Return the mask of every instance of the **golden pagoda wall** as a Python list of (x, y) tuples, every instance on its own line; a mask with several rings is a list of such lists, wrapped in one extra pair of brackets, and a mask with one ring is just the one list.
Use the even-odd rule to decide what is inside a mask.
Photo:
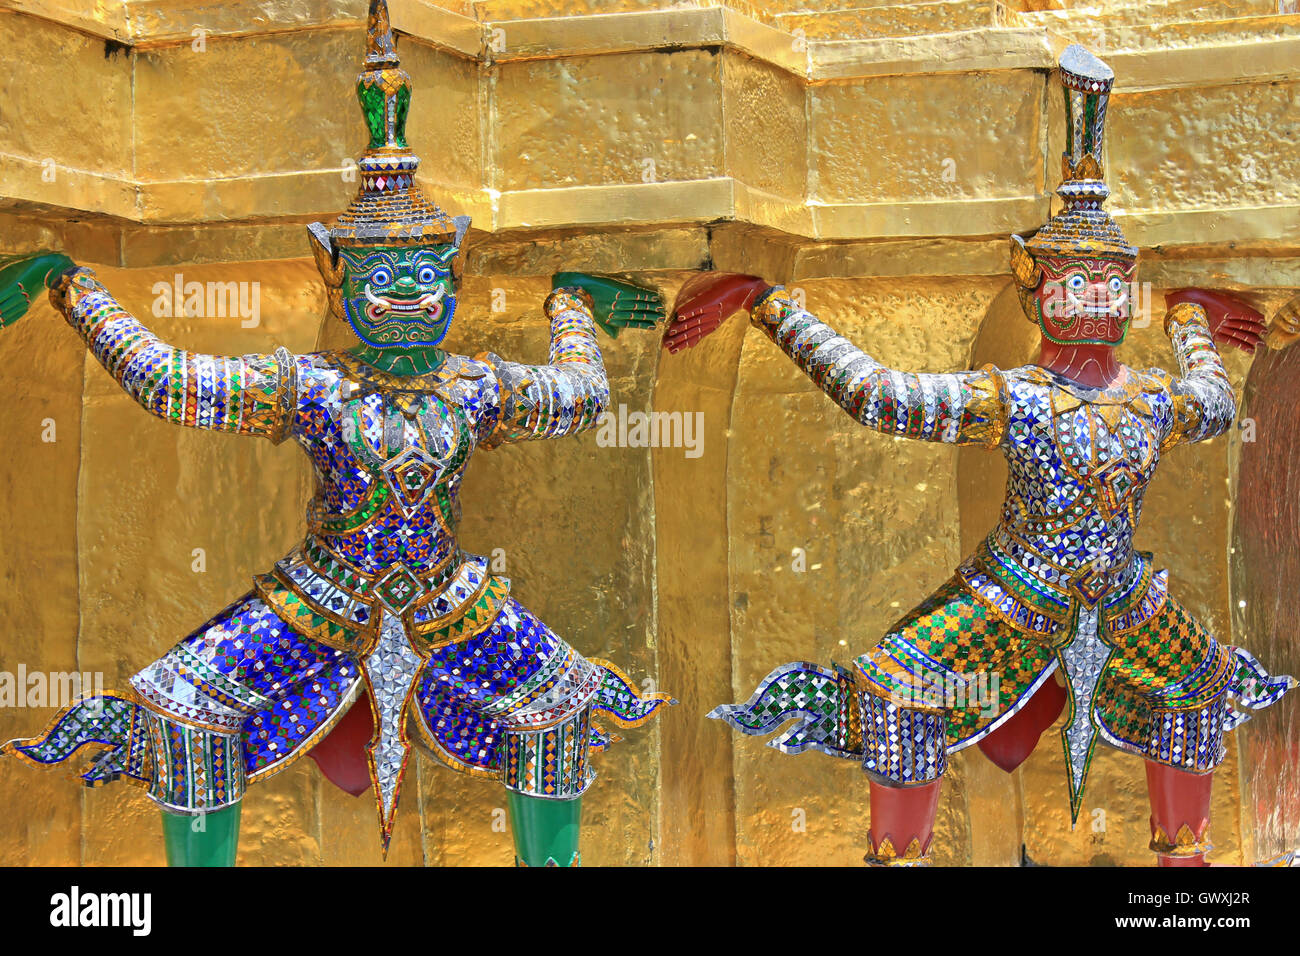
[[(546, 352), (540, 302), (557, 268), (620, 272), (673, 294), (704, 263), (801, 287), (810, 307), (889, 364), (937, 370), (1029, 360), (1034, 339), (1009, 290), (1005, 235), (1042, 224), (1058, 174), (1062, 106), (1048, 74), (1065, 42), (1097, 38), (1117, 74), (1108, 141), (1112, 207), (1144, 253), (1140, 276), (1160, 290), (1197, 283), (1253, 293), (1270, 314), (1300, 288), (1300, 167), (1294, 152), (1300, 17), (1250, 5), (1248, 21), (1194, 18), (1175, 2), (1155, 24), (1138, 4), (1112, 3), (1099, 21), (1060, 3), (962, 4), (973, 21), (932, 20), (943, 6), (810, 0), (713, 5), (565, 0), (390, 0), (404, 65), (416, 82), (410, 133), (426, 187), (450, 210), (474, 215), (469, 274), (450, 348), (538, 362)], [(504, 549), (516, 596), (585, 653), (617, 659), (682, 702), (600, 758), (601, 778), (586, 801), (585, 859), (608, 864), (856, 863), (869, 823), (865, 781), (851, 764), (816, 755), (788, 758), (703, 717), (787, 659), (849, 660), (945, 577), (991, 523), (1004, 474), (997, 456), (894, 441), (857, 429), (739, 318), (694, 350), (668, 357), (647, 332), (603, 341), (617, 407), (703, 413), (703, 450), (599, 448), (593, 435), (481, 454), (464, 486), (466, 548)], [(341, 210), (354, 189), (345, 164), (363, 145), (353, 92), (365, 4), (348, 0), (262, 4), (256, 25), (234, 3), (0, 4), (0, 58), (23, 80), (0, 93), (0, 253), (55, 245), (98, 269), (112, 290), (163, 336), (189, 348), (235, 353), (334, 346), (347, 338), (326, 316), (302, 227)], [(1, 520), (0, 669), (95, 670), (113, 687), (234, 598), (299, 536), (311, 476), (292, 450), (172, 428), (139, 413), (45, 304), (0, 336), (0, 430), (14, 464), (0, 472), (9, 507)], [(1172, 453), (1149, 492), (1141, 541), (1166, 563), (1182, 600), (1220, 633), (1297, 673), (1300, 649), (1272, 595), (1285, 583), (1257, 572), (1278, 556), (1245, 548), (1234, 502), (1249, 494), (1254, 522), (1272, 506), (1255, 470), (1233, 486), (1248, 448), (1235, 438)], [(1070, 832), (1060, 745), (1053, 730), (1023, 768), (1006, 776), (970, 750), (955, 757), (941, 807), (942, 863), (1070, 863), (1147, 864), (1142, 772), (1135, 758), (1101, 754), (1081, 827)], [(160, 863), (154, 808), (124, 785), (82, 792), (63, 777), (0, 761), (0, 860), (10, 863)], [(249, 793), (240, 859), (247, 863), (377, 863), (372, 803), (337, 792), (306, 761)], [(1300, 841), (1300, 789), (1289, 759), (1298, 738), (1289, 702), (1241, 734), (1216, 782), (1214, 839), (1226, 863), (1276, 852)], [(501, 790), (421, 761), (394, 832), (394, 863), (507, 863)], [(264, 321), (151, 318), (153, 283), (184, 278), (260, 283)], [(1267, 403), (1286, 388), (1289, 351), (1255, 360), (1229, 356), (1234, 382)], [(1124, 361), (1173, 367), (1157, 311), (1126, 347)], [(0, 736), (32, 733), (52, 711), (2, 709)], [(1277, 426), (1258, 435), (1291, 476)]]

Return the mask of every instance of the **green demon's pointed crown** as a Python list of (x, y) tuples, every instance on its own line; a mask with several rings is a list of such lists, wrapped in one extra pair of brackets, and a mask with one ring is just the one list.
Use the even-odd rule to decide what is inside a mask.
[(437, 204), (428, 200), (414, 181), (419, 159), (412, 151), (406, 138), (406, 124), (411, 98), (411, 79), (401, 68), (392, 33), (386, 0), (370, 0), (367, 28), (367, 51), (356, 89), (369, 134), (368, 146), (358, 161), (360, 190), (329, 231), (329, 236), (336, 246), (452, 243), (459, 246), (469, 225), (469, 217), (450, 218)]
[(312, 252), (326, 288), (331, 313), (348, 324), (364, 345), (378, 349), (433, 348), (443, 341), (455, 313), (457, 284), (464, 266), (463, 243), (470, 221), (467, 216), (451, 217), (424, 196), (414, 178), (420, 162), (407, 141), (406, 124), (411, 98), (411, 77), (400, 67), (385, 1), (370, 0), (367, 27), (366, 55), (356, 88), (368, 133), (368, 143), (357, 165), (361, 187), (348, 207), (331, 226), (313, 222), (308, 228)]

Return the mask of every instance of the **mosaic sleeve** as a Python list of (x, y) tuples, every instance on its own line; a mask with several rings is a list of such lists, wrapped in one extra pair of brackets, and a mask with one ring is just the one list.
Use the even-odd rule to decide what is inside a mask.
[(556, 289), (547, 297), (544, 308), (550, 322), (551, 338), (549, 364), (537, 367), (498, 360), (492, 363), (500, 386), (500, 411), (496, 426), (486, 443), (489, 448), (502, 443), (571, 435), (592, 427), (608, 404), (609, 387), (596, 337), (591, 305), (585, 293), (575, 289)]
[(999, 446), (1005, 431), (1005, 385), (1001, 373), (990, 365), (979, 371), (941, 374), (901, 372), (884, 366), (796, 304), (784, 290), (778, 286), (756, 300), (751, 316), (753, 323), (764, 331), (809, 377), (855, 420), (866, 426), (888, 434), (938, 442)]
[(1205, 309), (1198, 305), (1183, 302), (1169, 311), (1165, 320), (1165, 330), (1172, 340), (1181, 373), (1171, 384), (1173, 408), (1169, 432), (1161, 446), (1166, 449), (1180, 443), (1206, 440), (1220, 435), (1230, 427), (1236, 415), (1236, 401), (1232, 386), (1210, 333)]
[(277, 443), (285, 438), (291, 423), (296, 391), (296, 364), (287, 350), (279, 349), (274, 354), (227, 357), (191, 353), (163, 343), (115, 300), (88, 269), (82, 268), (64, 276), (50, 291), (51, 300), (83, 339), (92, 353), (130, 396), (151, 413), (173, 423), (231, 433), (268, 437)]

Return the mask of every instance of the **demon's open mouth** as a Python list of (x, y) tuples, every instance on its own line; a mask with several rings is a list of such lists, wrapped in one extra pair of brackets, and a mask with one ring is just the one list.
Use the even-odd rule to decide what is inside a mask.
[(1112, 317), (1117, 318), (1121, 316), (1123, 307), (1127, 304), (1128, 297), (1127, 292), (1121, 291), (1117, 298), (1107, 300), (1099, 305), (1092, 297), (1079, 298), (1066, 289), (1065, 294), (1068, 302), (1073, 306), (1076, 311), (1089, 316), (1098, 317)]
[(404, 319), (421, 319), (435, 324), (442, 314), (444, 306), (443, 301), (446, 291), (443, 287), (414, 299), (397, 299), (373, 293), (367, 284), (365, 289), (367, 317), (373, 322), (378, 322), (388, 316), (400, 321)]

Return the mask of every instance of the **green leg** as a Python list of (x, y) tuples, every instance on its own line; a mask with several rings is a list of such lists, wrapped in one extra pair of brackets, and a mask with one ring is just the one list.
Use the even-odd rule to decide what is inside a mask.
[(163, 811), (162, 816), (167, 863), (168, 867), (234, 867), (236, 858), (242, 803), (236, 803), (231, 806), (209, 813), (191, 816)]
[(579, 850), (581, 797), (563, 800), (532, 797), (508, 790), (508, 807), (516, 853), (516, 866), (577, 866), (581, 864)]

